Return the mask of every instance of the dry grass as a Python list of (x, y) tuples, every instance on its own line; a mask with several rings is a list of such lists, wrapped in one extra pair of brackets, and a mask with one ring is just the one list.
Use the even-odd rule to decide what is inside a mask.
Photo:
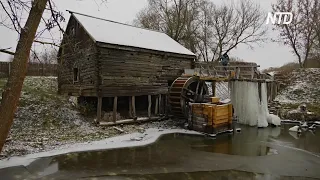
[[(293, 62), (289, 62), (291, 63), (287, 63), (280, 67), (273, 67), (263, 70), (264, 73), (276, 71), (282, 74), (286, 74), (293, 71), (293, 70), (298, 69), (300, 68), (299, 63)], [(315, 58), (308, 60), (306, 64), (306, 68), (320, 68), (320, 58)]]

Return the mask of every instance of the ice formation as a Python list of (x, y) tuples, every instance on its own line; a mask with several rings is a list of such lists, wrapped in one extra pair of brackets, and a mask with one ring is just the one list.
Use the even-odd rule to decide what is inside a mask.
[(281, 119), (279, 118), (280, 117), (273, 114), (268, 114), (267, 119), (268, 123), (271, 124), (275, 125), (276, 126), (280, 126), (281, 124)]
[(299, 126), (294, 126), (290, 128), (289, 131), (296, 132), (301, 132), (301, 128), (300, 130)]
[(231, 82), (231, 97), (234, 108), (235, 115), (238, 117), (238, 121), (240, 124), (244, 124), (252, 126), (264, 127), (268, 127), (267, 117), (269, 114), (267, 100), (267, 92), (266, 83), (261, 83), (261, 97), (259, 94), (259, 84), (255, 82), (237, 81)]

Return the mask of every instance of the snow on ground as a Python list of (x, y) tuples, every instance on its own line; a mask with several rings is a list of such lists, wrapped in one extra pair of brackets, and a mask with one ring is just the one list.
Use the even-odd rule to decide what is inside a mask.
[(31, 154), (24, 157), (16, 157), (0, 160), (0, 169), (3, 168), (21, 165), (27, 166), (38, 158), (44, 157), (53, 156), (75, 152), (80, 152), (96, 150), (114, 149), (116, 148), (131, 147), (142, 146), (147, 145), (153, 143), (158, 140), (159, 137), (165, 134), (180, 133), (185, 134), (200, 135), (204, 135), (200, 133), (195, 131), (179, 129), (166, 129), (150, 128), (141, 133), (137, 133), (139, 132), (114, 137), (88, 143), (79, 143), (68, 146), (61, 146), (60, 148), (46, 152)]
[(280, 102), (281, 103), (289, 103), (293, 104), (306, 103), (320, 103), (320, 89), (319, 91), (320, 83), (320, 68), (310, 68), (306, 69), (298, 69), (287, 75), (286, 76), (288, 83), (287, 87), (284, 88), (279, 94), (276, 98), (275, 100)]
[[(0, 155), (0, 159), (8, 157), (46, 151), (58, 148), (62, 146), (78, 143), (88, 142), (100, 140), (111, 137), (120, 135), (122, 133), (112, 127), (99, 127), (94, 124), (93, 117), (85, 117), (79, 113), (68, 100), (68, 97), (57, 95), (57, 79), (54, 77), (27, 77), (25, 80), (23, 89), (20, 100), (19, 106), (10, 133), (3, 150)], [(169, 121), (156, 122), (152, 122), (139, 125), (128, 125), (120, 128), (127, 133), (131, 133), (154, 127), (155, 128), (178, 128), (175, 122), (168, 120)], [(6, 79), (0, 79), (0, 94), (6, 81)]]

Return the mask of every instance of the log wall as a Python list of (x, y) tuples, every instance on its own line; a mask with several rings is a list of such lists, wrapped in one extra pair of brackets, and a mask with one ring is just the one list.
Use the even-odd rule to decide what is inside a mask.
[(168, 83), (173, 81), (180, 76), (181, 76), (185, 68), (192, 68), (193, 57), (186, 58), (168, 54), (159, 54), (150, 52), (132, 51), (128, 50), (99, 47), (98, 50), (98, 56), (99, 62), (101, 83), (99, 87), (101, 93), (103, 97), (120, 96), (132, 96), (147, 95), (166, 94), (168, 91)]
[[(59, 51), (59, 55), (58, 59), (59, 65), (59, 72), (58, 76), (59, 92), (63, 94), (67, 94), (77, 96), (97, 96), (98, 79), (97, 56), (96, 50), (96, 46), (94, 42), (86, 32), (82, 26), (71, 16), (66, 32), (63, 39), (62, 46)], [(75, 82), (74, 79), (74, 68), (78, 68), (79, 74), (79, 80)]]

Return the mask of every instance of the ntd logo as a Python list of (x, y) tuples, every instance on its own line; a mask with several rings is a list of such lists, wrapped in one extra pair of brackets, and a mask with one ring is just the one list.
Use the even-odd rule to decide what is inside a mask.
[(276, 13), (269, 12), (267, 18), (266, 24), (269, 24), (271, 20), (272, 25), (273, 24), (279, 24), (277, 25), (284, 24), (290, 24), (293, 20), (293, 13), (289, 12), (274, 12)]

